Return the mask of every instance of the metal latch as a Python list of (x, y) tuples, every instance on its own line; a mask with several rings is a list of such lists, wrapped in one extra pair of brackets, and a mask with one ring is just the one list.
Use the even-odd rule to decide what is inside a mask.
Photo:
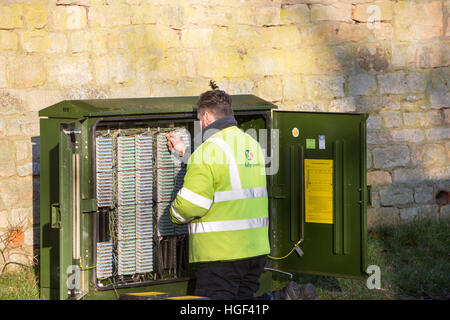
[(51, 205), (51, 228), (59, 229), (60, 227), (61, 216), (60, 213), (60, 208), (59, 203), (55, 203)]
[(63, 129), (63, 133), (70, 137), (71, 142), (74, 143), (76, 140), (75, 135), (77, 134), (81, 134), (81, 130), (75, 130), (74, 128), (70, 128), (68, 129)]
[(82, 214), (83, 213), (87, 213), (96, 212), (98, 208), (97, 205), (97, 200), (95, 199), (81, 199), (80, 205)]

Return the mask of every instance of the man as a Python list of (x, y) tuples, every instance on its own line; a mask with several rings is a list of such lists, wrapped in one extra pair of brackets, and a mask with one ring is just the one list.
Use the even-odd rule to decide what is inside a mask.
[[(189, 262), (198, 263), (197, 268), (195, 294), (213, 299), (251, 299), (259, 287), (259, 277), (263, 271), (267, 255), (270, 251), (268, 232), (269, 219), (264, 157), (258, 142), (238, 128), (231, 105), (231, 97), (222, 90), (212, 90), (201, 94), (198, 103), (198, 118), (201, 122), (203, 143), (194, 152), (189, 159), (183, 186), (169, 209), (173, 223), (189, 223)], [(167, 136), (169, 149), (181, 156), (185, 153), (185, 147), (180, 137), (170, 132)]]
[[(268, 233), (269, 219), (264, 156), (258, 143), (249, 135), (237, 128), (237, 123), (233, 115), (230, 96), (222, 90), (210, 90), (201, 95), (198, 102), (198, 116), (202, 130), (202, 143), (189, 158), (183, 187), (177, 195), (170, 208), (172, 222), (180, 224), (189, 223), (189, 262), (197, 263), (195, 294), (213, 299), (252, 299), (259, 286), (259, 278), (263, 271), (270, 249)], [(260, 297), (264, 299), (297, 299), (306, 294), (292, 280), (284, 289)], [(185, 146), (180, 137), (172, 133), (167, 134), (169, 151), (181, 157), (185, 154)]]

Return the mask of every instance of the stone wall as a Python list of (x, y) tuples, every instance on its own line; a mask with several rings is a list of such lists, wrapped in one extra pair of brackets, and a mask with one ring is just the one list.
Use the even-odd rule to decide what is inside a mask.
[(286, 0), (1, 0), (0, 6), (0, 234), (4, 238), (14, 227), (19, 229), (11, 233), (13, 244), (5, 251), (7, 260), (27, 263), (31, 261), (34, 246), (39, 244), (39, 129), (38, 110), (64, 99), (72, 99), (198, 95), (207, 89), (210, 78), (216, 80), (219, 86), (232, 94), (251, 93), (278, 104), (282, 109), (339, 112), (366, 112), (370, 114), (368, 121), (368, 183), (373, 186), (373, 204), (368, 211), (369, 224), (379, 221), (396, 222), (418, 215), (449, 216), (449, 206), (436, 202), (437, 192), (450, 190), (449, 136), (450, 74), (450, 1)]

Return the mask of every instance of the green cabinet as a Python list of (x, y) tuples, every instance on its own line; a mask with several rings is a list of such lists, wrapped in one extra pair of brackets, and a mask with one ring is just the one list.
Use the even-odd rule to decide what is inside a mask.
[[(363, 277), (366, 269), (366, 145), (366, 114), (349, 114), (278, 111), (275, 105), (252, 95), (233, 95), (233, 107), (239, 127), (258, 138), (270, 161), (268, 165), (268, 184), (270, 211), (270, 233), (273, 267), (283, 271), (312, 273), (338, 276)], [(154, 288), (181, 293), (186, 290), (193, 273), (189, 266), (184, 274), (165, 278), (139, 279), (133, 276), (133, 280), (103, 284), (96, 278), (97, 244), (105, 239), (104, 208), (98, 207), (96, 189), (96, 134), (102, 128), (139, 128), (143, 126), (156, 127), (181, 124), (189, 130), (194, 141), (196, 133), (196, 97), (176, 97), (170, 98), (110, 99), (98, 100), (64, 101), (40, 111), (41, 121), (41, 197), (40, 212), (41, 234), (40, 251), (41, 261), (40, 276), (41, 296), (48, 299), (89, 298), (101, 299), (116, 296), (110, 292), (150, 291)]]
[(365, 275), (366, 265), (366, 167), (365, 140), (366, 116), (358, 114), (341, 114), (273, 111), (273, 128), (279, 130), (279, 164), (278, 173), (274, 175), (272, 189), (277, 191), (272, 195), (273, 255), (280, 258), (287, 252), (301, 239), (299, 246), (304, 255), (293, 254), (284, 259), (275, 260), (276, 267), (285, 271), (310, 273), (339, 276), (361, 277)]

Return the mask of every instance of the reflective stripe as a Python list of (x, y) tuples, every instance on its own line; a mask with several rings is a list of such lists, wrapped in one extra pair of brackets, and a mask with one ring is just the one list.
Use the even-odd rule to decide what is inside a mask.
[(259, 218), (245, 219), (237, 220), (221, 221), (203, 222), (193, 223), (189, 224), (189, 233), (193, 234), (194, 233), (218, 232), (225, 231), (245, 230), (266, 227), (269, 225), (269, 217), (261, 217)]
[(197, 194), (188, 189), (184, 187), (183, 186), (178, 193), (178, 197), (179, 196), (192, 203), (198, 206), (208, 210), (211, 206), (213, 202), (214, 201), (207, 198)]
[(252, 188), (235, 190), (227, 191), (215, 192), (214, 195), (214, 202), (220, 202), (233, 200), (237, 200), (251, 198), (265, 197), (268, 196), (267, 190), (266, 187), (259, 187), (257, 188)]
[(187, 220), (185, 219), (177, 213), (173, 206), (173, 203), (172, 203), (170, 208), (171, 208), (174, 218), (178, 220), (179, 222), (184, 224), (190, 222), (192, 219)]
[(209, 138), (208, 140), (217, 145), (222, 149), (226, 156), (228, 160), (229, 166), (230, 181), (232, 186), (232, 190), (239, 189), (241, 189), (241, 185), (239, 173), (238, 168), (233, 152), (225, 141), (219, 138)]
[(227, 143), (223, 140), (219, 138), (211, 138), (207, 139), (220, 147), (223, 151), (228, 159), (230, 179), (232, 187), (232, 190), (228, 191), (214, 192), (214, 202), (219, 202), (237, 200), (252, 198), (264, 197), (268, 195), (266, 187), (250, 188), (246, 189), (242, 189), (241, 184), (237, 163), (231, 150)]

